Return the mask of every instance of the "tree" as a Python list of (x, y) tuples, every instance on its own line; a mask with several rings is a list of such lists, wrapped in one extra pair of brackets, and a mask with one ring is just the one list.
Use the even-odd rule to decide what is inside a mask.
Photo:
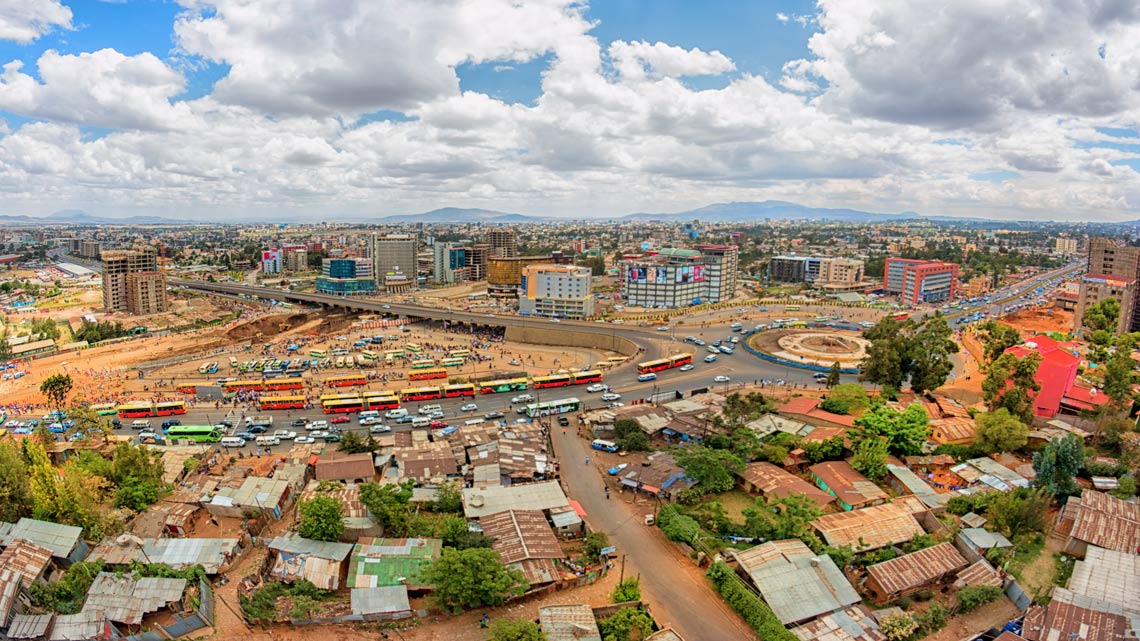
[(361, 501), (381, 526), (385, 528), (387, 536), (406, 536), (410, 523), (410, 513), (409, 504), (412, 494), (413, 481), (408, 480), (400, 484), (389, 484), (381, 485), (374, 482), (361, 485), (359, 495)]
[(602, 556), (601, 551), (609, 546), (608, 536), (603, 532), (592, 532), (585, 537), (584, 542), (583, 553), (586, 558), (592, 562), (598, 562)]
[(880, 625), (880, 630), (886, 637), (890, 641), (903, 641), (909, 638), (918, 631), (918, 624), (911, 615), (904, 613), (900, 613), (886, 616)]
[(698, 483), (704, 493), (719, 493), (731, 490), (735, 484), (735, 474), (743, 470), (744, 464), (741, 458), (730, 452), (723, 450), (718, 450), (703, 446), (690, 446), (678, 449), (675, 457), (676, 463), (686, 471), (686, 475)]
[(20, 453), (11, 441), (5, 440), (0, 442), (0, 521), (9, 522), (15, 522), (20, 518), (31, 514), (33, 506), (33, 497), (29, 479), (28, 467)]
[(492, 540), (480, 532), (474, 532), (469, 529), (466, 519), (459, 516), (447, 516), (440, 522), (437, 532), (442, 541), (444, 546), (462, 550), (475, 547), (491, 548)]
[(851, 464), (853, 468), (868, 478), (874, 481), (880, 480), (886, 477), (887, 473), (886, 463), (888, 455), (888, 443), (882, 438), (874, 437), (864, 439), (856, 446)]
[(423, 573), (424, 582), (434, 587), (433, 597), (440, 606), (449, 610), (502, 605), (508, 598), (522, 595), (526, 591), (527, 582), (520, 571), (502, 563), (499, 553), (487, 548), (471, 548), (460, 551), (445, 547), (439, 559), (431, 563)]
[(1115, 298), (1108, 298), (1086, 309), (1082, 317), (1082, 325), (1092, 330), (1086, 336), (1090, 343), (1089, 359), (1096, 362), (1104, 362), (1112, 343), (1121, 309), (1120, 304)]
[(463, 509), (463, 498), (457, 482), (443, 482), (437, 489), (437, 497), (433, 507), (437, 512), (450, 513), (462, 513)]
[(862, 429), (854, 435), (857, 441), (871, 436), (883, 437), (887, 441), (889, 453), (900, 455), (916, 455), (921, 453), (924, 445), (929, 437), (929, 420), (922, 405), (914, 402), (900, 413), (886, 405), (877, 405), (874, 409), (855, 420), (854, 424)]
[(870, 405), (870, 399), (865, 388), (861, 385), (854, 383), (847, 383), (833, 386), (828, 393), (828, 399), (846, 406), (847, 411), (844, 413), (857, 414), (867, 409)]
[(987, 363), (991, 362), (999, 357), (1010, 347), (1018, 345), (1021, 341), (1020, 331), (1010, 326), (991, 320), (981, 324), (978, 328), (982, 333), (981, 338), (984, 345), (984, 357)]
[(844, 446), (843, 439), (840, 435), (824, 441), (804, 441), (801, 445), (806, 459), (813, 464), (829, 460), (837, 460), (842, 458)]
[(53, 374), (44, 379), (40, 386), (40, 391), (52, 406), (58, 411), (62, 412), (68, 396), (73, 388), (73, 381), (69, 374)]
[(752, 505), (744, 509), (745, 522), (744, 531), (750, 536), (772, 540), (789, 539), (794, 538), (803, 540), (814, 548), (819, 545), (819, 540), (812, 529), (811, 522), (823, 514), (818, 505), (806, 496), (801, 494), (789, 494), (770, 502), (761, 497)]
[(111, 463), (109, 480), (116, 486), (115, 501), (116, 506), (141, 511), (155, 502), (164, 486), (162, 478), (164, 471), (161, 459), (161, 453), (143, 445), (127, 443), (120, 443), (114, 451)]
[(641, 595), (639, 584), (639, 579), (636, 577), (629, 577), (619, 582), (615, 587), (611, 594), (611, 601), (614, 603), (625, 603), (635, 601), (640, 601)]
[(986, 514), (990, 524), (997, 530), (1012, 540), (1031, 532), (1043, 531), (1045, 514), (1051, 503), (1051, 496), (1040, 488), (1031, 489), (1019, 488), (1013, 491), (997, 493), (990, 501), (986, 509)]
[(839, 362), (835, 360), (829, 371), (826, 381), (826, 386), (829, 388), (833, 388), (841, 383), (841, 366)]
[(1000, 586), (990, 585), (971, 585), (965, 587), (958, 591), (956, 595), (958, 602), (958, 611), (963, 613), (971, 611), (984, 604), (999, 599), (1004, 593)]
[(603, 641), (631, 641), (636, 630), (638, 639), (643, 639), (649, 636), (653, 631), (654, 620), (645, 612), (637, 608), (628, 607), (622, 608), (612, 615), (598, 621), (598, 627)]
[(488, 641), (546, 641), (546, 637), (539, 625), (532, 621), (521, 619), (495, 619), (491, 625)]
[(1118, 487), (1110, 491), (1110, 494), (1116, 498), (1126, 500), (1137, 494), (1137, 479), (1133, 476), (1123, 476), (1118, 481)]
[(1034, 415), (1033, 393), (1041, 389), (1035, 378), (1042, 357), (1036, 354), (1030, 354), (1023, 357), (1008, 353), (999, 357), (990, 364), (986, 378), (982, 384), (983, 398), (989, 410), (994, 411), (1003, 407), (1024, 423), (1032, 422)]
[(951, 338), (953, 332), (944, 318), (939, 312), (927, 319), (909, 342), (908, 358), (911, 389), (917, 394), (936, 389), (944, 384), (954, 367), (950, 357), (958, 351), (958, 346)]
[(1118, 345), (1116, 351), (1109, 357), (1103, 372), (1103, 381), (1102, 390), (1111, 400), (1113, 406), (1117, 409), (1123, 409), (1130, 403), (1133, 397), (1134, 372), (1136, 363), (1131, 356), (1131, 346), (1126, 348), (1122, 345)]
[(303, 537), (319, 541), (338, 541), (345, 531), (344, 516), (344, 510), (339, 500), (330, 496), (320, 496), (302, 502), (298, 508), (301, 515), (297, 528), (298, 533)]
[(976, 437), (975, 448), (987, 454), (998, 452), (1011, 452), (1020, 449), (1026, 445), (1029, 431), (1029, 427), (1015, 416), (1010, 413), (1004, 406), (994, 411), (982, 413), (975, 416), (976, 430)]
[(614, 422), (615, 440), (620, 449), (627, 451), (646, 451), (651, 449), (651, 444), (648, 437), (642, 430), (639, 424), (635, 421), (628, 419), (619, 419)]
[(906, 337), (901, 333), (904, 325), (888, 317), (879, 322), (876, 326), (864, 333), (865, 338), (872, 341), (866, 355), (859, 368), (859, 380), (897, 389), (901, 388), (907, 373), (904, 361), (907, 357), (908, 347)]
[(366, 436), (354, 431), (348, 431), (342, 435), (338, 450), (351, 454), (377, 451), (380, 447), (370, 433)]
[(1084, 462), (1084, 449), (1082, 440), (1073, 434), (1063, 439), (1051, 441), (1040, 451), (1034, 453), (1032, 462), (1036, 477), (1034, 481), (1035, 486), (1040, 487), (1056, 498), (1063, 498), (1077, 493), (1078, 489), (1074, 479)]

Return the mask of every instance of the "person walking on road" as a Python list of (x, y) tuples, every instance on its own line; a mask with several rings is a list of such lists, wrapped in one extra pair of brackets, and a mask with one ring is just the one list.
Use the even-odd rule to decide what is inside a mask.
[(585, 458), (585, 464), (588, 465), (590, 464), (590, 458), (591, 457), (587, 456)]

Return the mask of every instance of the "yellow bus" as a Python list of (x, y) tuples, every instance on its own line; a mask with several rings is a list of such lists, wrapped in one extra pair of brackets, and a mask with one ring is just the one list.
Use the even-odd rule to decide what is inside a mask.
[(527, 378), (516, 378), (512, 379), (501, 379), (477, 383), (480, 394), (502, 393), (516, 391), (525, 391), (529, 386), (529, 382)]
[(304, 409), (306, 404), (306, 398), (303, 396), (279, 396), (275, 397), (261, 397), (258, 402), (261, 410)]
[(448, 378), (448, 372), (442, 368), (434, 368), (422, 369), (408, 373), (408, 379), (414, 381), (436, 379), (444, 379)]
[(799, 305), (786, 305), (784, 309), (786, 310), (784, 311), (800, 311), (800, 308), (801, 309)]
[(411, 362), (410, 369), (424, 369), (431, 368), (435, 366), (435, 361), (432, 359), (422, 359)]
[(454, 350), (449, 350), (448, 356), (452, 358), (466, 358), (470, 356), (470, 351), (466, 349), (458, 349)]
[(117, 406), (112, 403), (105, 403), (103, 404), (99, 404), (91, 405), (89, 408), (99, 416), (117, 415)]
[(409, 352), (416, 353), (420, 353), (423, 351), (421, 346), (419, 344), (411, 343), (405, 343), (404, 350)]
[(318, 399), (323, 403), (330, 400), (342, 400), (359, 398), (361, 394), (355, 393), (331, 393), (327, 394), (322, 394)]

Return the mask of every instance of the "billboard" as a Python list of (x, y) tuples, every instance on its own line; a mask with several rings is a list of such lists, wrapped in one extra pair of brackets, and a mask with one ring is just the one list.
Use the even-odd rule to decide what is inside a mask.
[(697, 264), (688, 266), (678, 267), (675, 273), (675, 283), (681, 283), (702, 282), (705, 280), (704, 271), (704, 265)]
[(627, 281), (633, 283), (642, 283), (646, 282), (646, 267), (632, 266), (628, 270)]

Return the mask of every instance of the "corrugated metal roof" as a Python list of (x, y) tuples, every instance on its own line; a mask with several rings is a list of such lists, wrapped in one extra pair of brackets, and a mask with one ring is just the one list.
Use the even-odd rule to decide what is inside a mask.
[(1067, 587), (1074, 593), (1116, 604), (1127, 610), (1140, 614), (1140, 555), (1091, 546), (1087, 550), (1085, 559), (1076, 563)]
[(255, 508), (270, 510), (278, 505), (285, 494), (290, 488), (290, 483), (283, 479), (263, 477), (246, 477), (239, 488), (221, 487), (209, 503), (216, 505)]
[(350, 480), (359, 478), (370, 480), (375, 476), (375, 468), (373, 456), (368, 452), (354, 454), (323, 455), (319, 458), (315, 467), (315, 479), (320, 480)]
[(601, 636), (592, 609), (587, 605), (558, 605), (542, 607), (538, 610), (542, 630), (546, 637), (547, 641), (601, 641)]
[(778, 432), (777, 431), (801, 436), (805, 436), (816, 428), (804, 422), (774, 414), (766, 414), (744, 425), (762, 438)]
[(133, 625), (140, 624), (146, 614), (160, 610), (169, 604), (180, 600), (188, 582), (184, 579), (147, 577), (141, 578), (122, 576), (107, 572), (101, 572), (95, 578), (88, 592), (83, 611), (101, 611), (109, 621)]
[(684, 639), (676, 632), (671, 628), (665, 628), (654, 633), (646, 637), (645, 641), (684, 641)]
[(304, 538), (294, 533), (287, 533), (272, 540), (267, 546), (271, 549), (293, 554), (306, 554), (313, 557), (337, 561), (342, 561), (353, 551), (353, 545), (348, 543), (316, 541)]
[(836, 547), (849, 545), (857, 551), (867, 551), (890, 545), (908, 541), (924, 532), (920, 524), (904, 506), (892, 504), (885, 504), (841, 513), (825, 515), (813, 521), (813, 525), (825, 538), (829, 544)]
[(801, 478), (767, 462), (754, 462), (747, 465), (741, 475), (744, 480), (756, 487), (764, 496), (776, 499), (792, 494), (800, 494), (808, 497), (820, 507), (824, 507), (836, 499), (833, 496), (809, 483)]
[(979, 471), (984, 475), (992, 475), (1004, 481), (1010, 485), (1018, 487), (1029, 487), (1029, 481), (1013, 470), (987, 457), (974, 458), (965, 462)]
[(50, 641), (90, 641), (91, 639), (106, 638), (100, 635), (105, 630), (107, 620), (101, 611), (89, 610), (85, 608), (82, 612), (71, 615), (56, 615), (47, 638)]
[(485, 535), (493, 539), (493, 549), (499, 552), (504, 563), (511, 563), (525, 559), (540, 558), (556, 559), (565, 557), (557, 538), (542, 511), (509, 510), (482, 517), (479, 522)]
[(20, 573), (23, 577), (22, 584), (25, 589), (30, 587), (32, 583), (42, 575), (52, 558), (52, 551), (47, 548), (19, 538), (0, 553), (0, 567), (12, 569)]
[(415, 589), (426, 587), (420, 580), (419, 576), (426, 565), (439, 558), (443, 543), (438, 539), (413, 538), (399, 539), (379, 539), (363, 538), (356, 545), (350, 558), (347, 586), (355, 588), (378, 587), (401, 585)]
[(52, 614), (37, 615), (23, 614), (17, 614), (13, 616), (12, 621), (6, 634), (8, 638), (15, 639), (31, 639), (43, 637), (46, 633), (49, 626), (53, 618)]
[(1047, 607), (1033, 606), (1027, 612), (1021, 636), (1030, 641), (1119, 641), (1135, 634), (1139, 622), (1133, 624), (1118, 605), (1074, 593), (1067, 589), (1058, 587), (1054, 591)]
[(7, 621), (10, 614), (17, 601), (19, 593), (21, 592), (22, 576), (19, 572), (14, 569), (8, 568), (0, 568), (0, 623)]
[(950, 543), (943, 543), (874, 565), (867, 568), (868, 574), (875, 579), (887, 594), (896, 594), (925, 585), (943, 575), (966, 567), (969, 563)]
[(208, 574), (216, 574), (225, 563), (236, 554), (239, 543), (238, 539), (177, 539), (155, 538), (142, 539), (129, 535), (121, 535), (103, 542), (88, 555), (88, 559), (102, 559), (111, 565), (126, 565), (135, 560), (168, 565), (175, 569), (186, 569), (201, 564)]
[(1080, 497), (1080, 503), (1075, 515), (1075, 521), (1071, 533), (1072, 537), (1098, 547), (1132, 553), (1140, 548), (1140, 504), (1124, 501), (1095, 490), (1085, 490)]
[(355, 588), (350, 591), (351, 606), (353, 614), (359, 615), (393, 614), (411, 611), (407, 589), (404, 585), (362, 588)]
[(557, 481), (538, 482), (519, 485), (463, 488), (465, 514), (470, 518), (480, 518), (484, 516), (511, 509), (528, 510), (548, 510), (552, 508), (569, 506), (568, 501), (561, 487)]
[(983, 558), (967, 567), (958, 574), (955, 584), (958, 588), (970, 585), (985, 585), (1002, 586), (1002, 580), (993, 567)]
[(23, 539), (51, 550), (53, 555), (58, 558), (67, 558), (75, 548), (82, 536), (82, 528), (26, 518), (20, 519), (12, 528), (4, 540), (4, 545), (11, 545), (14, 540)]
[(560, 576), (557, 566), (554, 560), (550, 559), (539, 559), (531, 558), (508, 564), (520, 571), (528, 583), (533, 586), (547, 584), (558, 580)]
[(877, 622), (868, 609), (860, 604), (830, 613), (789, 630), (802, 641), (885, 641), (886, 637), (879, 629)]
[(804, 621), (858, 602), (861, 598), (829, 556), (817, 556), (799, 539), (767, 542), (744, 551), (731, 551), (732, 555), (750, 576), (757, 589), (779, 619), (786, 625)]
[(988, 550), (996, 547), (1000, 549), (1012, 547), (1013, 544), (1005, 537), (999, 533), (991, 532), (982, 528), (963, 528), (960, 533), (970, 545), (982, 550)]

